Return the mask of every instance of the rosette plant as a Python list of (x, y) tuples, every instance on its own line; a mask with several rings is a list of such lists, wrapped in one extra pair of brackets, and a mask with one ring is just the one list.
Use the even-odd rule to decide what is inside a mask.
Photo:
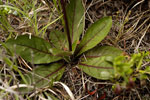
[[(63, 17), (63, 23), (65, 31), (63, 32), (59, 30), (51, 30), (51, 31), (48, 37), (50, 41), (45, 40), (45, 39), (38, 36), (30, 35), (32, 36), (26, 35), (22, 35), (18, 36), (15, 38), (11, 38), (4, 43), (3, 44), (3, 45), (7, 50), (11, 56), (20, 57), (24, 59), (24, 60), (32, 65), (34, 65), (33, 70), (26, 73), (23, 75), (21, 83), (22, 83), (30, 85), (33, 85), (38, 88), (42, 88), (46, 86), (52, 86), (54, 81), (59, 81), (64, 73), (65, 69), (68, 65), (72, 65), (71, 66), (76, 64), (81, 70), (91, 76), (98, 79), (107, 80), (114, 78), (115, 74), (114, 73), (113, 62), (114, 58), (123, 54), (121, 50), (117, 48), (109, 46), (97, 46), (107, 35), (111, 28), (112, 24), (112, 18), (110, 17), (104, 17), (100, 19), (90, 26), (84, 34), (85, 22), (85, 13), (84, 8), (82, 4), (82, 0), (70, 0), (69, 4), (63, 5), (65, 4), (63, 0), (61, 0), (62, 9)], [(17, 65), (12, 68), (17, 69)]]

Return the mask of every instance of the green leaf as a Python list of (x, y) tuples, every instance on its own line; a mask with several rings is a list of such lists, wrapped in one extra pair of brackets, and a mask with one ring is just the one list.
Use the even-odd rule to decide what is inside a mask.
[[(63, 63), (52, 63), (54, 64), (46, 65), (39, 65), (35, 67), (37, 68), (33, 69), (33, 71), (26, 74), (25, 73), (25, 78), (28, 83), (27, 85), (32, 86), (34, 86), (34, 90), (36, 87), (36, 89), (43, 88), (48, 86), (52, 86), (54, 81), (59, 81), (63, 74), (65, 69), (65, 67)], [(19, 91), (22, 92), (27, 92), (27, 91), (29, 92), (33, 90), (33, 88), (20, 88)], [(21, 84), (25, 84), (22, 80), (21, 83)]]
[(113, 60), (116, 59), (114, 58), (123, 54), (123, 52), (117, 48), (108, 46), (103, 46), (101, 47), (96, 47), (92, 49), (85, 54), (85, 57), (82, 57), (81, 62), (80, 61), (79, 66), (84, 72), (93, 77), (99, 79), (107, 80), (113, 78), (114, 76)]
[(69, 50), (67, 38), (65, 33), (61, 33), (63, 32), (56, 30), (52, 30), (54, 31), (51, 31), (49, 36), (50, 42), (55, 48), (68, 51)]
[(88, 50), (94, 47), (105, 38), (108, 33), (109, 32), (112, 25), (112, 18), (110, 17), (105, 17), (101, 19), (96, 22), (90, 26), (90, 27), (85, 34), (82, 40), (81, 41), (81, 42), (78, 47), (78, 50), (76, 51), (80, 52), (77, 54), (79, 55)]
[(52, 47), (48, 42), (41, 38), (35, 36), (31, 36), (31, 40), (28, 35), (20, 35), (22, 36), (18, 36), (17, 39), (10, 39), (6, 42), (3, 45), (9, 49), (12, 53), (15, 53), (23, 58), (28, 61), (35, 64), (48, 63), (60, 60), (62, 55), (64, 52), (60, 50), (53, 48)]
[(77, 43), (79, 40), (79, 38), (82, 32), (83, 32), (84, 24), (84, 9), (82, 4), (82, 0), (70, 0), (70, 3), (68, 4), (66, 9), (67, 15), (68, 24), (71, 38), (72, 42), (72, 50), (74, 51), (76, 47)]

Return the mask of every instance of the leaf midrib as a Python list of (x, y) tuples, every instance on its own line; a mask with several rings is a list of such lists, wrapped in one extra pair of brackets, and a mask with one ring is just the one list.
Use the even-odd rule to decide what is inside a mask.
[(87, 42), (85, 42), (79, 51), (81, 51), (89, 42), (93, 40), (96, 35), (102, 30), (103, 30), (103, 28), (107, 25), (105, 24), (101, 29), (101, 30), (97, 32), (93, 37), (92, 35), (92, 39), (91, 37)]
[(20, 44), (15, 44), (21, 46), (31, 49), (32, 49), (39, 52), (46, 54), (48, 54), (52, 55), (52, 53), (51, 53), (37, 49), (29, 46)]
[(79, 65), (80, 65), (93, 68), (102, 69), (113, 69), (113, 67), (106, 67), (98, 66), (88, 65), (83, 63), (79, 63)]
[(46, 78), (47, 78), (55, 74), (63, 68), (65, 67), (64, 63), (63, 65), (53, 72), (52, 72), (43, 78), (42, 78), (39, 80), (35, 82), (38, 83)]

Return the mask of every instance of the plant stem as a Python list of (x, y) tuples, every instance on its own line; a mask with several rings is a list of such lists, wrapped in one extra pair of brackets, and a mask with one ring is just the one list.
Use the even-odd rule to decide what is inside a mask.
[(72, 44), (70, 34), (68, 23), (66, 11), (65, 7), (65, 3), (64, 0), (60, 0), (63, 12), (64, 15), (65, 27), (66, 25), (65, 29), (66, 27), (66, 32), (68, 40), (69, 46), (69, 51), (72, 51)]

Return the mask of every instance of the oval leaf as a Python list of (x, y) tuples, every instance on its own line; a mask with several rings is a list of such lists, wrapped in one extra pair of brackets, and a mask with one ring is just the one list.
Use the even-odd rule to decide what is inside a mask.
[(83, 32), (84, 24), (84, 9), (82, 4), (82, 0), (70, 0), (70, 3), (68, 4), (66, 9), (67, 15), (68, 24), (71, 38), (72, 42), (72, 50), (74, 51), (76, 47), (77, 43), (79, 40), (79, 38), (82, 32)]
[(117, 48), (112, 47), (108, 46), (105, 46), (101, 47), (96, 47), (92, 49), (88, 52), (86, 53), (84, 58), (82, 58), (80, 64), (79, 62), (79, 67), (86, 73), (91, 76), (98, 79), (102, 79), (105, 80), (110, 79), (114, 77), (114, 72), (113, 63), (112, 63), (115, 58), (115, 57), (119, 56), (124, 53), (123, 52)]
[[(37, 89), (42, 88), (48, 86), (52, 86), (53, 84), (53, 82), (58, 81), (59, 81), (62, 76), (64, 72), (65, 67), (64, 64), (60, 63), (52, 63), (54, 64), (46, 65), (40, 65), (36, 67), (33, 71), (26, 74), (25, 73), (25, 78), (27, 82), (27, 85), (35, 87), (34, 89), (37, 88), (35, 89), (39, 88)], [(33, 88), (20, 88), (19, 91), (22, 92), (28, 92), (33, 90)], [(23, 84), (25, 84), (25, 82), (23, 81), (20, 82)]]
[(60, 57), (63, 52), (60, 50), (53, 48), (52, 47), (48, 42), (41, 38), (35, 36), (31, 36), (31, 40), (28, 35), (20, 35), (22, 36), (18, 36), (17, 39), (10, 39), (2, 45), (4, 45), (13, 53), (15, 53), (23, 58), (28, 61), (35, 64), (48, 63), (60, 60), (62, 58)]
[(90, 26), (90, 27), (85, 34), (82, 40), (81, 41), (81, 42), (78, 47), (78, 53), (79, 51), (78, 55), (79, 55), (88, 50), (94, 47), (101, 41), (105, 38), (108, 33), (109, 32), (112, 25), (112, 18), (110, 17), (105, 17), (101, 19), (96, 22)]

